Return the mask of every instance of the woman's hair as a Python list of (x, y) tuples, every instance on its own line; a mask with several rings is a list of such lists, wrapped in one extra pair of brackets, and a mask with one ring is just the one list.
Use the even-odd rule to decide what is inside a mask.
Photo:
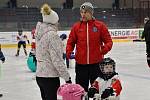
[(51, 11), (51, 7), (46, 3), (42, 5), (41, 9), (41, 13), (44, 15), (50, 15)]

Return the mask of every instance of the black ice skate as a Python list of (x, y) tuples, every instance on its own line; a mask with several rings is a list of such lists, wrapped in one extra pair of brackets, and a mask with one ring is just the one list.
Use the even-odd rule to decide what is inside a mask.
[(0, 97), (4, 96), (2, 95), (4, 94), (0, 94)]
[(20, 55), (18, 54), (15, 55), (16, 57)]

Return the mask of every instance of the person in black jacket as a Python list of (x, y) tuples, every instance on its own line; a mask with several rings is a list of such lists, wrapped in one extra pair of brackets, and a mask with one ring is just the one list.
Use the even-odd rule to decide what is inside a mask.
[[(0, 59), (2, 62), (3, 64), (5, 62), (5, 58), (2, 51), (1, 50), (1, 43), (0, 46)], [(4, 96), (2, 95), (4, 94), (0, 94), (0, 97)]]
[(147, 17), (144, 19), (145, 27), (144, 25), (144, 30), (142, 34), (141, 39), (144, 39), (145, 38), (146, 45), (146, 49), (147, 61), (149, 68), (150, 66), (150, 22), (149, 17)]

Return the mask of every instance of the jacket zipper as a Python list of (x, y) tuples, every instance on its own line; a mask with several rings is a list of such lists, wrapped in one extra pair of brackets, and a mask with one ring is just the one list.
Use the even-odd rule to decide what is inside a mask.
[(89, 32), (88, 25), (88, 21), (87, 23), (87, 64), (89, 64)]

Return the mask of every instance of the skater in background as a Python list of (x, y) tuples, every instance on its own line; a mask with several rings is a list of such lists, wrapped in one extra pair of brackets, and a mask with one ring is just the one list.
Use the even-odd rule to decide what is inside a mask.
[[(36, 70), (37, 62), (35, 54), (36, 50), (35, 41), (35, 28), (34, 28), (31, 33), (32, 38), (31, 42), (32, 40), (31, 44), (31, 48), (27, 61), (28, 68), (33, 72), (37, 71)], [(32, 78), (35, 79), (35, 76)]]
[(122, 88), (118, 73), (116, 73), (115, 68), (116, 70), (115, 66), (116, 68), (116, 64), (114, 60), (110, 58), (103, 58), (105, 59), (101, 62), (99, 68), (100, 66), (99, 71), (99, 76), (94, 82), (90, 88), (89, 87), (88, 96), (91, 98), (96, 98), (93, 100), (120, 100), (120, 96), (119, 98)]
[(34, 27), (31, 33), (32, 37), (31, 50), (30, 55), (33, 56), (33, 63), (34, 61), (37, 66), (37, 62), (35, 54), (36, 50), (35, 46), (36, 48), (35, 41), (35, 29)]
[(99, 21), (93, 17), (94, 10), (93, 6), (90, 2), (86, 2), (82, 4), (80, 8), (80, 12), (82, 19), (73, 25), (73, 26), (69, 35), (69, 38), (68, 38), (66, 50), (67, 58), (70, 59), (72, 51), (73, 51), (76, 45), (75, 58), (76, 64), (75, 66), (76, 78), (76, 83), (81, 85), (85, 90), (86, 91), (88, 91), (89, 81), (90, 81), (91, 85), (98, 76), (99, 64), (102, 60), (105, 54), (106, 54), (111, 50), (113, 43), (110, 35), (106, 26), (103, 22)]
[(146, 17), (144, 20), (144, 24), (145, 24), (143, 33), (142, 34), (141, 39), (144, 39), (145, 38), (146, 45), (146, 49), (147, 61), (149, 68), (150, 66), (150, 22), (149, 17)]
[(112, 6), (113, 10), (119, 9), (120, 5), (119, 7), (120, 3), (120, 0), (112, 0)]
[[(2, 62), (3, 64), (5, 61), (5, 56), (4, 56), (2, 51), (1, 48), (1, 43), (0, 45), (0, 59)], [(4, 94), (0, 94), (0, 97), (4, 96), (2, 95)], [(0, 64), (0, 66), (1, 66), (1, 65)]]
[(37, 62), (36, 79), (37, 83), (40, 89), (42, 100), (57, 100), (57, 89), (59, 88), (60, 84), (60, 79), (58, 78), (62, 77), (65, 81), (67, 83), (71, 83), (71, 79), (70, 75), (67, 70), (67, 68), (62, 57), (63, 55), (63, 47), (62, 42), (58, 34), (57, 35), (58, 26), (58, 22), (59, 18), (57, 13), (53, 10), (51, 8), (48, 4), (44, 4), (41, 8), (42, 18), (43, 18), (43, 22), (38, 22), (36, 28), (35, 32), (36, 46), (36, 56)]
[(66, 49), (67, 39), (67, 35), (65, 34), (61, 34), (60, 37), (63, 43), (63, 59), (67, 61), (66, 62), (67, 68), (69, 68), (69, 59), (67, 59), (66, 54)]
[(31, 32), (32, 39), (35, 39), (35, 32), (36, 28), (33, 28)]
[(31, 50), (29, 56), (33, 56), (35, 62), (37, 62), (36, 59), (35, 54), (36, 50), (35, 37), (35, 28), (33, 28), (31, 32), (32, 39), (31, 46)]
[(18, 45), (17, 52), (15, 56), (19, 56), (19, 54), (21, 46), (23, 46), (24, 52), (27, 57), (26, 45), (26, 41), (27, 41), (29, 45), (29, 41), (27, 35), (24, 35), (22, 30), (18, 30), (17, 41), (18, 41)]

